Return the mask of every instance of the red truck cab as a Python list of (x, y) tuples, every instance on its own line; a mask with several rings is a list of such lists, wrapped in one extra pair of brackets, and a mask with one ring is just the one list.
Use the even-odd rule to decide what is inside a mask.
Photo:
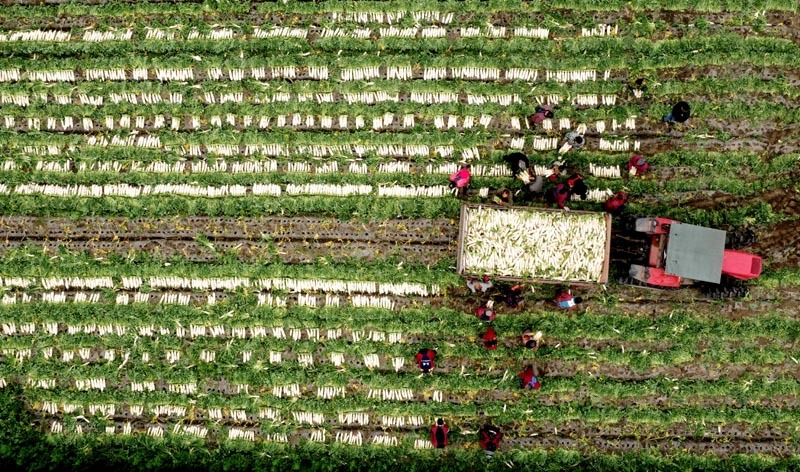
[(647, 266), (632, 264), (629, 273), (632, 278), (651, 285), (663, 287), (675, 287), (697, 281), (719, 284), (723, 274), (743, 281), (758, 277), (762, 272), (762, 258), (745, 252), (725, 249), (725, 231), (691, 225), (667, 218), (639, 218), (636, 222), (635, 231), (645, 233), (650, 239)]

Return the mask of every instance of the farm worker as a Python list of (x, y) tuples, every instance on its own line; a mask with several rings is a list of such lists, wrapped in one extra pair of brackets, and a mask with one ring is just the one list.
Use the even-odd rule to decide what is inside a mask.
[(454, 173), (449, 177), (450, 183), (450, 188), (457, 188), (457, 195), (461, 197), (465, 196), (467, 187), (468, 187), (471, 175), (470, 170), (470, 165), (465, 163), (461, 166), (460, 170)]
[(513, 205), (513, 196), (511, 190), (506, 187), (495, 194), (492, 200), (492, 202), (496, 204), (505, 206), (509, 206)]
[(689, 119), (691, 111), (690, 107), (688, 103), (684, 101), (680, 101), (674, 105), (671, 111), (667, 115), (663, 117), (663, 121), (671, 124), (677, 122), (681, 123), (686, 121)]
[(502, 299), (506, 304), (509, 308), (515, 308), (522, 304), (524, 300), (521, 300), (523, 287), (522, 284), (516, 284), (512, 286), (503, 286), (501, 289), (502, 295)]
[(567, 290), (561, 289), (557, 291), (555, 300), (554, 301), (558, 307), (565, 309), (572, 309), (583, 302), (582, 297), (575, 297)]
[(430, 435), (432, 444), (433, 444), (434, 448), (443, 448), (448, 445), (448, 440), (449, 428), (446, 423), (443, 422), (443, 419), (439, 418), (436, 423), (431, 427), (431, 431)]
[(494, 301), (487, 301), (479, 307), (476, 311), (476, 316), (483, 321), (492, 322), (496, 317), (496, 313), (493, 307)]
[(435, 368), (435, 360), (437, 353), (437, 351), (425, 348), (420, 350), (419, 350), (415, 357), (416, 362), (421, 371), (426, 374)]
[(555, 116), (550, 105), (544, 105), (542, 106), (536, 106), (534, 114), (529, 116), (528, 119), (530, 126), (533, 127), (539, 126), (545, 119), (551, 119)]
[(490, 326), (485, 333), (482, 334), (481, 337), (484, 347), (488, 350), (496, 350), (498, 342), (497, 341), (497, 336), (495, 330)]
[(528, 390), (529, 389), (537, 390), (540, 389), (541, 385), (536, 376), (531, 366), (528, 366), (525, 370), (519, 373), (518, 376), (521, 380), (521, 388)]
[(625, 207), (628, 197), (625, 192), (621, 191), (617, 192), (604, 203), (604, 210), (609, 213), (613, 215), (619, 215), (624, 211)]
[(543, 344), (542, 335), (543, 337), (542, 331), (537, 331), (534, 335), (530, 329), (526, 329), (522, 334), (522, 338), (523, 346), (529, 349), (536, 350)]
[(519, 152), (515, 152), (504, 156), (503, 159), (507, 162), (512, 173), (516, 176), (522, 172), (527, 171), (529, 167), (529, 161), (527, 157), (524, 153)]
[(480, 447), (486, 452), (487, 457), (491, 458), (500, 445), (503, 435), (499, 428), (491, 425), (485, 425), (478, 431)]
[(557, 160), (552, 162), (550, 166), (551, 172), (547, 177), (549, 181), (555, 183), (558, 179), (560, 175), (566, 168), (565, 161)]
[(567, 183), (569, 187), (572, 194), (576, 194), (580, 196), (582, 200), (586, 199), (588, 195), (588, 188), (585, 183), (581, 174), (575, 173), (568, 178)]
[(548, 202), (552, 204), (556, 204), (560, 208), (565, 210), (569, 210), (569, 208), (565, 206), (567, 202), (571, 195), (570, 189), (567, 183), (560, 183), (548, 193), (547, 198)]
[(539, 175), (535, 175), (533, 168), (529, 168), (525, 171), (517, 174), (517, 178), (521, 180), (523, 184), (522, 189), (523, 194), (521, 198), (529, 200), (538, 195), (543, 194), (544, 184), (544, 177)]
[(649, 168), (649, 165), (643, 156), (637, 154), (632, 156), (626, 165), (626, 168), (631, 175), (640, 175), (647, 172)]
[(559, 152), (563, 154), (571, 150), (579, 151), (585, 144), (585, 140), (582, 135), (575, 131), (571, 131), (565, 135), (564, 143), (560, 149)]
[(473, 294), (479, 289), (482, 293), (486, 293), (493, 285), (488, 275), (484, 275), (480, 280), (472, 277), (468, 277), (466, 284)]
[(643, 94), (647, 89), (647, 79), (642, 77), (632, 80), (628, 85), (628, 87), (633, 94), (637, 98), (641, 98)]

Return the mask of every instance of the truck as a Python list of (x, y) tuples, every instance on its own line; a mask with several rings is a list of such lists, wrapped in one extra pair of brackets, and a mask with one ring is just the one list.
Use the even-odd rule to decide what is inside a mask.
[[(512, 207), (487, 204), (465, 204), (461, 209), (458, 242), (457, 270), (460, 275), (478, 277), (485, 274), (501, 280), (584, 285), (607, 283), (612, 257), (620, 268), (620, 283), (663, 289), (699, 284), (707, 296), (718, 298), (742, 296), (748, 292), (742, 282), (758, 277), (762, 269), (762, 258), (756, 255), (726, 248), (726, 232), (659, 217), (636, 218), (632, 234), (612, 235), (612, 217), (604, 212), (568, 211), (530, 207)], [(635, 252), (615, 251), (613, 245), (630, 244), (632, 240)]]
[(703, 283), (704, 292), (713, 297), (744, 295), (746, 290), (743, 285), (736, 282), (754, 279), (761, 274), (763, 262), (761, 257), (745, 252), (726, 248), (726, 231), (683, 223), (673, 219), (657, 217), (636, 218), (634, 231), (645, 234), (647, 243), (646, 261), (642, 264), (631, 264), (628, 274), (631, 279), (653, 287), (672, 288), (699, 283)]

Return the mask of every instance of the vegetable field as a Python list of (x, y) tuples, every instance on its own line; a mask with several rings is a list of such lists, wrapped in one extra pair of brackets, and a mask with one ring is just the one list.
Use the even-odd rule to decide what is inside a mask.
[[(800, 14), (796, 0), (466, 1), (179, 1), (23, 0), (0, 5), (0, 462), (19, 469), (178, 469), (189, 463), (208, 470), (458, 470), (560, 468), (603, 470), (796, 470), (800, 465), (800, 188)], [(456, 271), (459, 217), (463, 203), (489, 203), (502, 188), (522, 188), (502, 157), (517, 150), (528, 155), (533, 172), (545, 176), (556, 158), (583, 175), (590, 196), (569, 201), (569, 209), (597, 212), (616, 190), (630, 195), (624, 217), (613, 217), (612, 258), (641, 250), (625, 234), (630, 215), (662, 216), (754, 236), (742, 248), (764, 257), (765, 271), (743, 299), (709, 300), (694, 289), (659, 291), (620, 285), (616, 266), (607, 284), (572, 288), (584, 306), (569, 312), (554, 308), (554, 286), (526, 284), (521, 307), (496, 303), (497, 350), (485, 350), (481, 337), (488, 325), (473, 314), (480, 304), (500, 292), (472, 293)], [(491, 460), (479, 449), (477, 431), (488, 422), (504, 431), (503, 443)], [(464, 161), (472, 166), (467, 195), (456, 198), (447, 181)], [(447, 449), (432, 450), (430, 428), (441, 417), (451, 428)], [(682, 124), (661, 121), (679, 99), (691, 103), (692, 118)], [(438, 351), (434, 372), (422, 376), (413, 358), (423, 347)], [(583, 149), (559, 154), (565, 134), (575, 129), (586, 137)], [(624, 166), (635, 152), (648, 159), (649, 173), (632, 177)], [(516, 375), (532, 365), (542, 388), (523, 391)], [(543, 332), (545, 343), (536, 351), (521, 346), (525, 329)], [(556, 115), (535, 127), (527, 120), (541, 104), (552, 106)], [(599, 280), (597, 264), (568, 280)], [(546, 206), (539, 197), (515, 205)], [(601, 258), (600, 243), (586, 252)], [(556, 245), (571, 244), (566, 231)]]

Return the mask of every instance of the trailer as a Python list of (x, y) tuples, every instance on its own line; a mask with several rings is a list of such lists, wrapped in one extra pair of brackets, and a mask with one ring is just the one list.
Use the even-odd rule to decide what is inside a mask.
[(611, 217), (607, 213), (524, 207), (512, 207), (487, 204), (465, 204), (461, 208), (458, 242), (457, 272), (461, 275), (470, 276), (488, 275), (501, 280), (546, 283), (590, 284), (603, 284), (607, 282), (609, 273), (611, 234)]

